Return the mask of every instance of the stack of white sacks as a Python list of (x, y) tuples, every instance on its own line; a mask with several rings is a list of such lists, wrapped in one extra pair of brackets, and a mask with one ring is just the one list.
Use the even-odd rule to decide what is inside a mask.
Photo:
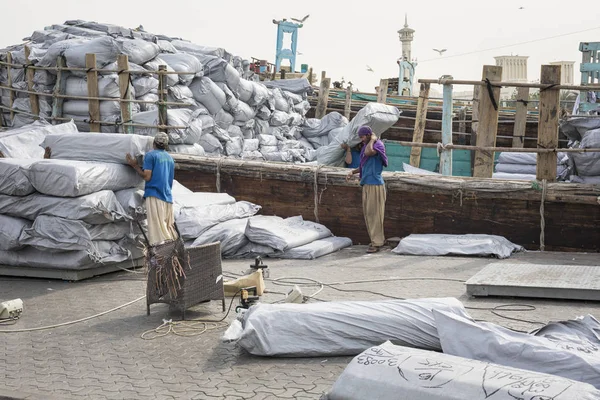
[[(561, 129), (566, 136), (571, 140), (570, 147), (586, 149), (595, 148), (600, 148), (600, 118), (589, 118), (582, 116), (582, 117), (569, 120), (561, 125)], [(569, 153), (569, 160), (572, 167), (572, 175), (569, 177), (571, 182), (596, 184), (600, 184), (600, 153), (590, 153)]]
[[(499, 156), (492, 178), (518, 180), (536, 180), (537, 157), (537, 153), (522, 153), (502, 152)], [(564, 180), (568, 178), (569, 166), (569, 160), (567, 154), (559, 152), (557, 156), (557, 180)]]
[[(344, 157), (339, 152), (339, 143), (350, 141), (357, 128), (340, 115), (323, 122), (317, 119), (306, 120), (305, 116), (310, 108), (306, 93), (312, 88), (306, 79), (266, 82), (262, 83), (252, 80), (257, 78), (244, 64), (240, 58), (227, 53), (224, 49), (202, 46), (182, 40), (112, 25), (77, 20), (35, 31), (29, 39), (30, 57), (26, 61), (23, 44), (0, 50), (0, 60), (6, 60), (9, 51), (15, 63), (22, 64), (29, 62), (37, 66), (55, 67), (59, 57), (63, 56), (68, 67), (85, 68), (85, 54), (96, 53), (97, 67), (109, 70), (118, 70), (116, 61), (119, 54), (127, 54), (130, 70), (146, 72), (142, 74), (132, 74), (129, 92), (135, 99), (154, 102), (158, 100), (158, 79), (155, 73), (160, 65), (167, 65), (167, 71), (188, 73), (167, 75), (168, 101), (180, 103), (182, 106), (169, 106), (167, 124), (178, 128), (169, 130), (171, 151), (193, 155), (209, 155), (286, 162), (310, 162), (318, 159), (321, 164), (339, 164)], [(157, 104), (133, 103), (132, 107), (135, 134), (153, 135), (157, 132), (152, 126), (159, 123)], [(398, 120), (399, 111), (394, 107), (372, 104), (357, 123), (379, 125), (384, 129), (375, 133), (380, 134)], [(126, 131), (121, 120), (119, 101), (100, 100), (100, 120), (114, 125), (101, 125), (102, 132), (111, 133)], [(73, 118), (80, 131), (89, 131), (88, 101), (79, 99), (67, 99), (63, 105), (63, 117)], [(66, 78), (65, 95), (86, 97), (88, 92), (85, 70), (65, 73)], [(118, 99), (120, 95), (118, 73), (100, 73), (98, 80), (99, 97)], [(52, 93), (56, 84), (56, 71), (35, 70), (34, 91)], [(13, 120), (5, 110), (3, 116), (6, 126), (19, 127), (34, 121), (29, 115), (17, 113)], [(22, 69), (11, 68), (12, 87), (24, 89), (28, 85)], [(15, 105), (20, 111), (31, 112), (28, 95), (17, 92)], [(40, 97), (40, 108), (44, 118), (52, 114), (52, 98)], [(0, 84), (8, 85), (8, 69), (0, 66)], [(0, 101), (3, 106), (10, 106), (9, 91), (2, 91)], [(319, 157), (316, 148), (327, 147)]]

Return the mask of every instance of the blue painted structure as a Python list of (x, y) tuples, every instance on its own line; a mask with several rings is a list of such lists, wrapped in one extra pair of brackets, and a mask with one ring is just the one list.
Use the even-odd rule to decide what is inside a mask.
[[(282, 61), (286, 59), (290, 61), (290, 71), (295, 72), (296, 57), (297, 49), (298, 29), (304, 25), (283, 20), (281, 21), (274, 21), (278, 26), (276, 48), (275, 69), (276, 73), (280, 71)], [(283, 40), (286, 33), (291, 35), (291, 48), (287, 49), (283, 48)]]

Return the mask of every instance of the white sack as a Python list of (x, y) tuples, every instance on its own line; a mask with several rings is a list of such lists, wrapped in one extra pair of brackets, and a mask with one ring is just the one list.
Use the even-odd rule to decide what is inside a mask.
[(312, 357), (356, 355), (374, 345), (389, 340), (401, 345), (434, 350), (442, 350), (432, 310), (443, 310), (463, 316), (467, 315), (461, 302), (453, 298), (370, 301), (355, 301), (297, 304), (271, 304), (261, 303), (251, 307), (244, 317), (243, 325), (244, 329), (238, 344), (251, 354), (265, 356)]
[(307, 114), (311, 107), (309, 102), (307, 100), (303, 100), (303, 101), (299, 103), (294, 106), (294, 110), (295, 112), (300, 114), (300, 115), (304, 116)]
[(175, 220), (183, 238), (186, 239), (196, 239), (203, 233), (218, 223), (227, 221), (236, 218), (243, 218), (253, 216), (259, 211), (261, 207), (252, 203), (244, 201), (240, 201), (234, 204), (220, 205), (213, 205), (202, 207), (185, 207), (180, 209), (175, 215)]
[(222, 82), (215, 82), (216, 85), (224, 92), (226, 100), (223, 108), (227, 111), (233, 114), (238, 107), (239, 101), (232, 91), (227, 85), (226, 83)]
[(217, 114), (222, 109), (226, 102), (226, 97), (225, 92), (208, 77), (203, 77), (199, 78), (195, 78), (189, 86), (195, 100), (205, 106), (212, 115)]
[(31, 226), (31, 222), (27, 220), (0, 214), (0, 251), (6, 251), (17, 250), (23, 246), (20, 241), (20, 238), (23, 231)]
[(86, 41), (82, 43), (73, 45), (64, 51), (64, 55), (66, 59), (68, 67), (82, 68), (86, 68), (86, 54), (96, 54), (96, 62), (98, 67), (101, 68), (117, 60), (117, 57), (121, 51), (119, 44), (116, 40), (108, 36), (104, 36)]
[[(98, 77), (98, 91), (99, 97), (106, 97), (119, 98), (120, 96), (118, 75), (114, 74), (104, 75)], [(88, 97), (88, 92), (87, 79), (75, 76), (70, 76), (66, 78), (65, 90), (65, 94), (71, 96), (77, 96)], [(136, 89), (136, 95), (143, 95), (144, 93), (138, 93)]]
[[(586, 148), (600, 148), (600, 128), (598, 128), (593, 130), (589, 130), (582, 135), (581, 146), (579, 147)], [(600, 125), (600, 121), (598, 121), (599, 126)], [(598, 155), (598, 153), (595, 154)]]
[(111, 134), (85, 133), (76, 133), (74, 134), (51, 134), (47, 135), (41, 145), (43, 147), (50, 147), (52, 151), (52, 158), (56, 158), (66, 160), (76, 160), (126, 164), (125, 154), (129, 153), (135, 157), (139, 157), (153, 150), (153, 138), (145, 136), (132, 134)]
[(284, 219), (276, 216), (260, 216), (249, 221), (246, 232), (248, 239), (255, 243), (265, 245), (280, 251), (301, 246), (319, 239), (323, 239), (332, 235), (331, 231), (323, 225), (310, 221), (303, 220), (301, 216), (292, 217)]
[(259, 136), (258, 134), (258, 139), (261, 146), (277, 146), (278, 142), (277, 138), (275, 136), (271, 135), (260, 134)]
[(147, 41), (139, 39), (129, 39), (119, 38), (117, 40), (120, 46), (122, 53), (128, 56), (128, 59), (130, 63), (141, 65), (155, 58), (159, 54), (160, 50), (159, 46), (157, 44)]
[(205, 156), (205, 151), (203, 147), (196, 143), (192, 145), (183, 144), (175, 145), (169, 145), (168, 151), (172, 153), (181, 154), (191, 155), (196, 156)]
[(593, 400), (600, 398), (600, 392), (590, 385), (554, 376), (487, 363), (454, 356), (398, 346), (387, 342), (378, 346), (370, 348), (353, 359), (334, 384), (324, 400), (400, 399), (413, 400)]
[(258, 107), (265, 103), (269, 99), (270, 95), (269, 90), (260, 82), (256, 82), (252, 81), (251, 83), (253, 86), (253, 93), (252, 98), (247, 103), (254, 107)]
[[(512, 173), (516, 174), (520, 174), (535, 175), (536, 173), (536, 165), (522, 164), (508, 164), (498, 163), (495, 168), (496, 172)], [(557, 167), (557, 175), (561, 175), (565, 173), (567, 166), (559, 164)]]
[(553, 340), (543, 337), (539, 337), (513, 331), (495, 324), (481, 322), (477, 323), (461, 316), (451, 315), (436, 309), (434, 313), (442, 347), (444, 353), (507, 366), (554, 375), (591, 384), (596, 388), (600, 388), (600, 349), (588, 341), (584, 343), (576, 337), (563, 336), (558, 340)]
[(335, 252), (352, 245), (352, 241), (350, 238), (340, 237), (334, 237), (316, 240), (305, 245), (289, 249), (282, 253), (277, 253), (269, 256), (271, 257), (287, 259), (305, 259), (312, 260)]
[(207, 153), (222, 153), (223, 147), (221, 143), (213, 134), (209, 133), (204, 133), (200, 138), (199, 142), (198, 142)]
[[(250, 160), (263, 160), (264, 158), (262, 154), (257, 150), (253, 150), (251, 151), (243, 151), (241, 155), (242, 160), (243, 159)], [(246, 143), (247, 139), (246, 141), (243, 143)]]
[(600, 176), (600, 153), (570, 153), (578, 175), (585, 176)]
[(237, 122), (246, 122), (249, 120), (254, 118), (256, 113), (249, 105), (239, 100), (237, 108), (233, 111), (234, 121)]
[(219, 112), (214, 115), (214, 118), (215, 124), (222, 128), (222, 129), (227, 130), (229, 127), (234, 121), (234, 116), (222, 109)]
[(238, 157), (242, 153), (243, 149), (243, 138), (239, 137), (234, 137), (236, 138), (231, 138), (231, 140), (226, 143), (225, 147), (226, 155)]
[(348, 125), (348, 118), (337, 112), (332, 112), (325, 115), (322, 119), (312, 118), (306, 120), (303, 126), (302, 135), (306, 138), (325, 136), (332, 130), (338, 128), (342, 128)]
[(0, 195), (0, 208), (3, 214), (24, 218), (33, 221), (38, 216), (42, 214), (83, 221), (92, 224), (105, 224), (123, 219), (125, 212), (117, 200), (113, 192), (109, 190), (105, 190), (80, 197), (68, 198), (48, 196), (36, 193), (22, 197)]
[(157, 78), (150, 76), (140, 76), (137, 78), (133, 79), (132, 84), (133, 84), (134, 92), (135, 97), (140, 97), (145, 95), (151, 92), (157, 92), (159, 83)]
[(245, 234), (248, 218), (243, 218), (239, 219), (235, 218), (218, 224), (212, 227), (203, 233), (193, 242), (192, 247), (198, 246), (219, 241), (220, 243), (221, 252), (223, 256), (233, 256), (241, 248), (249, 242)]
[(275, 110), (274, 112), (273, 110), (270, 120), (270, 125), (273, 126), (279, 126), (286, 125), (290, 122), (292, 117), (286, 112)]
[(257, 139), (246, 139), (245, 141), (244, 139), (243, 150), (244, 152), (248, 152), (257, 151), (259, 147), (259, 140)]
[(499, 258), (508, 258), (514, 252), (523, 251), (524, 248), (509, 241), (505, 238), (501, 236), (481, 234), (449, 235), (441, 234), (411, 234), (401, 240), (397, 247), (392, 252), (405, 255), (440, 256), (445, 255), (465, 255), (488, 256), (494, 255)]
[[(537, 153), (519, 153), (501, 152), (498, 158), (498, 163), (505, 164), (518, 164), (537, 165)], [(557, 155), (557, 165), (565, 162), (566, 153), (560, 151)]]
[(0, 151), (6, 158), (41, 159), (44, 157), (44, 148), (39, 146), (47, 135), (57, 133), (78, 133), (77, 127), (72, 121), (62, 124), (54, 125), (41, 121), (36, 121), (33, 123), (16, 129), (0, 132)]
[[(126, 215), (134, 219), (138, 220), (146, 216), (146, 211), (144, 203), (144, 190), (137, 188), (131, 188), (114, 192), (116, 199), (123, 209)], [(175, 193), (172, 193), (173, 197), (176, 197)], [(175, 180), (173, 186), (175, 189)]]
[[(156, 73), (159, 69), (159, 66), (163, 65), (166, 66), (166, 72), (176, 72), (165, 60), (160, 57), (156, 57), (156, 58), (144, 64), (143, 66), (146, 70), (151, 71)], [(173, 86), (178, 84), (179, 80), (179, 76), (176, 74), (167, 74), (166, 76), (168, 86)], [(182, 72), (178, 70), (177, 72)]]
[(495, 172), (492, 174), (492, 178), (498, 179), (513, 180), (517, 180), (534, 181), (537, 179), (536, 175), (528, 174), (516, 174), (501, 172)]
[(264, 257), (275, 252), (275, 250), (269, 247), (250, 242), (248, 242), (232, 255), (227, 257), (236, 258), (255, 258), (258, 256)]
[(24, 196), (33, 193), (35, 190), (27, 177), (26, 170), (35, 160), (31, 159), (22, 159), (0, 158), (0, 194), (15, 196)]
[(237, 92), (239, 99), (247, 103), (250, 102), (254, 93), (254, 85), (249, 81), (244, 79), (240, 79), (239, 83), (237, 88), (230, 88), (235, 92)]
[(187, 74), (179, 74), (179, 81), (181, 84), (188, 85), (191, 83), (195, 76), (202, 76), (203, 67), (198, 59), (190, 54), (180, 53), (172, 54), (164, 53), (160, 54), (160, 58), (166, 62), (175, 72), (187, 72)]
[[(174, 204), (176, 208), (187, 207), (197, 208), (206, 207), (212, 205), (232, 205), (236, 203), (235, 198), (226, 193), (202, 192), (192, 192), (186, 193), (176, 187), (175, 180), (172, 191)], [(182, 185), (178, 184), (180, 187), (184, 187)]]
[[(198, 143), (202, 134), (202, 121), (200, 117), (201, 110), (194, 111), (185, 108), (167, 109), (167, 126), (177, 126), (185, 128), (176, 128), (168, 129), (169, 144), (191, 144)], [(133, 122), (142, 125), (157, 126), (159, 123), (158, 109), (139, 113), (133, 114), (132, 118)], [(154, 137), (158, 133), (158, 129), (154, 127), (136, 127), (133, 128), (136, 134)]]

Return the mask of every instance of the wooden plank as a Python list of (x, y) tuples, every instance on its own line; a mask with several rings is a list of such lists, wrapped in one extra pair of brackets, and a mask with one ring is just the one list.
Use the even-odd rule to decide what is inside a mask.
[[(428, 83), (422, 83), (420, 86), (420, 91), (417, 106), (416, 118), (415, 123), (413, 137), (412, 141), (415, 142), (422, 143), (425, 130), (429, 98), (430, 84)], [(414, 147), (411, 149), (410, 164), (415, 167), (420, 167), (421, 150), (422, 151), (420, 147)]]
[[(29, 94), (30, 105), (31, 109), (31, 113), (35, 115), (34, 119), (38, 119), (40, 114), (39, 104), (39, 100), (37, 94)], [(35, 70), (29, 68), (25, 70), (26, 74), (26, 77), (28, 89), (30, 91), (34, 91), (34, 78)], [(25, 46), (24, 49), (27, 66), (30, 64), (29, 58), (30, 54), (30, 50), (29, 46)]]
[(517, 97), (513, 138), (512, 147), (520, 148), (524, 148), (524, 139), (526, 131), (527, 115), (527, 103), (529, 99), (529, 88), (521, 87), (517, 89)]
[[(498, 124), (498, 109), (500, 93), (500, 87), (491, 86), (492, 96), (491, 98), (488, 88), (484, 86), (481, 88), (479, 96), (479, 120), (476, 145), (483, 147), (495, 147)], [(494, 159), (494, 153), (487, 151), (476, 151), (473, 174), (474, 177), (491, 178), (493, 173)], [(482, 80), (484, 81), (489, 80), (491, 84), (501, 81), (502, 71), (502, 67), (487, 65), (483, 67)]]
[(380, 103), (385, 104), (387, 99), (388, 88), (389, 84), (389, 80), (387, 79), (381, 79), (380, 82), (378, 89), (377, 98), (377, 102)]
[(309, 67), (308, 74), (308, 80), (310, 85), (312, 86), (313, 82), (313, 68), (311, 67)]
[[(443, 87), (443, 105), (442, 128), (442, 145), (452, 144), (452, 116), (453, 112), (452, 89), (452, 85), (446, 83)], [(440, 172), (445, 176), (452, 176), (452, 150), (450, 149), (446, 150), (442, 148), (440, 155)]]
[[(130, 81), (129, 66), (128, 56), (124, 54), (120, 54), (117, 60), (117, 64), (119, 72), (119, 82), (120, 100), (129, 100), (133, 97), (131, 96), (132, 86)], [(129, 123), (132, 122), (132, 102), (126, 102), (120, 101), (121, 121), (125, 123)], [(123, 125), (123, 133), (133, 133), (133, 127), (129, 125)]]
[(344, 107), (344, 114), (347, 119), (350, 120), (351, 111), (352, 99), (352, 85), (349, 85), (346, 90), (346, 95)]
[(85, 58), (86, 60), (86, 68), (88, 69), (87, 76), (87, 80), (88, 98), (88, 105), (90, 120), (89, 127), (90, 125), (90, 132), (100, 132), (100, 125), (98, 121), (100, 121), (100, 107), (99, 100), (90, 98), (99, 98), (98, 81), (98, 74), (96, 70), (96, 54), (86, 54)]
[(466, 145), (466, 139), (467, 135), (466, 126), (467, 111), (466, 107), (461, 107), (458, 112), (458, 113), (457, 117), (459, 121), (458, 132), (464, 134), (458, 136), (458, 144), (461, 144)]
[(162, 132), (168, 133), (168, 131), (165, 127), (167, 126), (168, 122), (168, 115), (166, 102), (168, 93), (167, 84), (167, 80), (168, 76), (166, 73), (167, 69), (167, 65), (159, 65), (158, 75), (159, 83), (158, 93), (159, 97), (159, 123), (162, 127), (158, 129)]
[[(551, 88), (540, 92), (539, 118), (538, 133), (538, 148), (554, 148), (558, 147), (559, 124), (560, 92), (558, 89)], [(536, 176), (538, 180), (544, 180), (552, 181), (556, 180), (557, 166), (557, 152), (538, 154), (537, 161)], [(561, 72), (561, 65), (542, 65), (540, 83), (545, 84), (560, 84)]]
[[(57, 67), (59, 68), (57, 72), (57, 79), (55, 84), (53, 93), (54, 97), (53, 98), (52, 117), (55, 118), (59, 118), (63, 116), (63, 108), (64, 98), (58, 96), (64, 95), (65, 93), (67, 77), (70, 72), (60, 69), (66, 66), (66, 61), (63, 55), (57, 58)], [(53, 119), (52, 122), (54, 125), (62, 123), (64, 121)]]
[(327, 105), (329, 97), (330, 84), (331, 78), (326, 78), (326, 73), (324, 70), (322, 73), (318, 100), (316, 109), (315, 114), (315, 118), (322, 119), (326, 114), (327, 109)]

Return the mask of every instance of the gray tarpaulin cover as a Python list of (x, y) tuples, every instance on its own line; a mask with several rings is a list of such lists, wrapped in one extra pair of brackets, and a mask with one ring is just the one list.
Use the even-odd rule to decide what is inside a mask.
[(303, 304), (259, 304), (251, 307), (244, 317), (243, 325), (244, 329), (238, 343), (243, 348), (252, 354), (266, 356), (295, 356), (299, 357), (356, 355), (374, 345), (389, 340), (401, 345), (434, 350), (442, 350), (432, 309), (443, 310), (463, 316), (467, 316), (462, 303), (454, 298), (432, 299), (334, 302)]
[[(537, 153), (519, 153), (501, 152), (498, 158), (498, 163), (507, 164), (516, 164), (537, 165)], [(567, 154), (563, 152), (559, 152), (557, 155), (557, 164), (566, 163)]]
[(254, 215), (259, 211), (261, 207), (252, 203), (244, 201), (239, 201), (234, 204), (218, 205), (213, 205), (197, 207), (183, 207), (175, 211), (175, 220), (181, 234), (184, 239), (195, 239), (210, 228), (219, 223), (227, 221), (232, 219), (249, 217)]
[(18, 251), (0, 251), (0, 265), (63, 269), (74, 270), (80, 270), (98, 267), (98, 263), (105, 263), (122, 262), (130, 258), (130, 252), (114, 242), (108, 241), (97, 241), (92, 243), (90, 250), (55, 252), (49, 252), (46, 250), (40, 250), (33, 247), (27, 247)]
[(22, 196), (30, 194), (35, 191), (28, 178), (25, 170), (36, 160), (32, 159), (22, 159), (0, 158), (0, 194), (3, 194), (17, 196)]
[(41, 146), (44, 147), (50, 147), (52, 151), (52, 158), (71, 160), (78, 160), (117, 163), (126, 164), (125, 154), (129, 153), (136, 157), (142, 156), (153, 149), (153, 138), (141, 135), (127, 134), (105, 134), (99, 135), (96, 133), (77, 133), (75, 134), (53, 134), (47, 135)]
[(310, 221), (306, 221), (300, 216), (292, 217), (284, 219), (276, 216), (259, 216), (249, 221), (246, 230), (246, 235), (251, 242), (267, 246), (280, 251), (301, 246), (312, 242), (316, 240), (332, 236), (331, 231), (323, 225)]
[(37, 216), (42, 214), (83, 221), (92, 224), (103, 224), (112, 222), (123, 219), (125, 212), (117, 200), (113, 192), (109, 190), (105, 190), (84, 196), (72, 198), (65, 198), (49, 196), (36, 193), (22, 197), (0, 195), (0, 208), (3, 214), (24, 218), (34, 221)]
[(32, 226), (23, 230), (20, 240), (22, 244), (52, 251), (58, 249), (59, 251), (74, 250), (84, 250), (88, 249), (93, 241), (101, 240), (116, 241), (120, 240), (133, 230), (130, 223), (126, 221), (109, 224), (97, 225), (91, 225), (82, 221), (72, 220), (44, 215), (40, 215), (35, 220)]
[(127, 165), (112, 163), (102, 163), (68, 160), (49, 159), (37, 161), (31, 165), (27, 171), (27, 175), (31, 183), (38, 192), (52, 196), (69, 197), (77, 197), (105, 190), (120, 190), (137, 186), (143, 181), (134, 169)]
[(30, 221), (23, 219), (0, 214), (0, 251), (5, 251), (16, 250), (22, 247), (20, 240), (21, 235), (24, 229), (28, 228), (32, 225)]
[(535, 336), (510, 330), (495, 324), (480, 322), (476, 322), (464, 317), (449, 314), (440, 310), (434, 310), (434, 314), (442, 347), (444, 353), (502, 365), (555, 375), (591, 384), (596, 388), (600, 388), (600, 342), (582, 338), (575, 335), (563, 335), (550, 337)]
[[(144, 205), (144, 190), (137, 188), (132, 188), (130, 189), (126, 189), (114, 192), (117, 200), (124, 210), (127, 215), (137, 220), (141, 219), (145, 219), (146, 211)], [(172, 195), (175, 197), (175, 194)]]
[(41, 159), (44, 155), (44, 148), (39, 146), (47, 135), (55, 133), (78, 133), (77, 127), (73, 121), (64, 124), (54, 125), (41, 121), (36, 121), (33, 123), (16, 129), (0, 132), (0, 151), (6, 158), (21, 158), (25, 159), (30, 158)]
[(297, 247), (289, 249), (282, 253), (271, 254), (269, 257), (289, 259), (313, 259), (321, 257), (352, 245), (352, 241), (350, 238), (340, 237), (336, 237), (332, 237), (316, 240), (310, 243)]
[(398, 346), (387, 342), (371, 348), (354, 358), (342, 373), (324, 400), (353, 400), (376, 399), (422, 400), (600, 400), (600, 392), (591, 385), (550, 375), (467, 359), (450, 355)]
[(233, 219), (217, 224), (203, 233), (194, 241), (192, 246), (198, 246), (219, 241), (221, 244), (221, 252), (223, 256), (233, 256), (241, 248), (249, 242), (245, 234), (246, 226), (249, 218), (242, 218), (240, 219)]
[[(498, 163), (495, 168), (496, 173), (497, 172), (509, 173), (514, 174), (523, 174), (536, 175), (536, 165), (526, 164), (508, 164)], [(567, 166), (559, 164), (557, 167), (557, 175), (561, 175), (565, 173)]]
[(297, 79), (292, 79), (269, 81), (265, 81), (261, 82), (268, 88), (279, 88), (286, 91), (297, 94), (303, 94), (310, 90), (311, 86), (309, 82), (306, 78), (301, 78)]
[(172, 193), (176, 210), (179, 207), (203, 207), (211, 205), (222, 205), (233, 204), (237, 201), (233, 197), (226, 193), (200, 192), (195, 192), (185, 193)]
[(509, 241), (505, 238), (501, 236), (481, 234), (451, 235), (452, 234), (411, 234), (401, 240), (396, 248), (391, 251), (397, 254), (429, 256), (454, 255), (467, 255), (488, 256), (493, 255), (499, 258), (507, 258), (514, 252), (523, 251), (524, 248)]

